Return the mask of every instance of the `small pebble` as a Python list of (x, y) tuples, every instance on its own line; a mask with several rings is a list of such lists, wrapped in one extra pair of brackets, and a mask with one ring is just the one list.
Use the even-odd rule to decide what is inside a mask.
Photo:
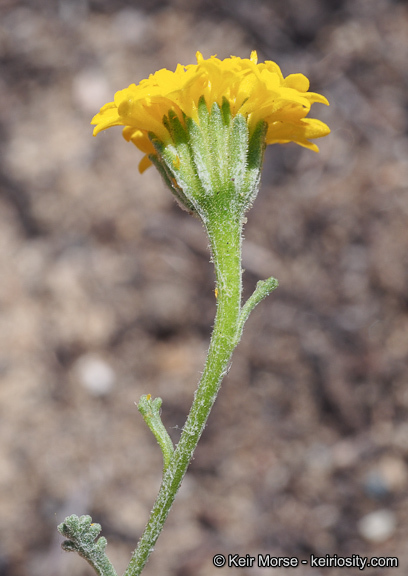
[(92, 69), (85, 69), (79, 72), (74, 76), (72, 84), (73, 95), (76, 102), (86, 113), (93, 113), (104, 104), (102, 103), (111, 99), (111, 89), (104, 75), (98, 70), (90, 68)]
[(387, 496), (392, 493), (405, 490), (407, 485), (407, 469), (406, 465), (402, 459), (395, 456), (384, 456), (377, 464), (377, 465), (366, 474), (364, 481), (364, 488), (366, 493), (370, 496), (375, 498), (379, 498)]
[(376, 470), (375, 470), (368, 473), (365, 477), (363, 485), (365, 493), (370, 497), (380, 499), (388, 496), (390, 492), (389, 487), (387, 483), (384, 479), (382, 475)]
[(106, 396), (113, 388), (116, 380), (116, 376), (114, 371), (106, 361), (95, 355), (90, 354), (79, 357), (75, 365), (75, 370), (81, 384), (94, 396)]
[(389, 488), (390, 491), (405, 491), (407, 484), (407, 468), (403, 459), (395, 456), (385, 456), (380, 460), (378, 468), (381, 475), (384, 481)]
[(361, 536), (366, 540), (370, 542), (377, 543), (383, 542), (389, 539), (395, 531), (396, 527), (396, 519), (395, 514), (390, 510), (386, 509), (382, 509), (368, 514), (361, 518), (358, 524), (358, 529)]

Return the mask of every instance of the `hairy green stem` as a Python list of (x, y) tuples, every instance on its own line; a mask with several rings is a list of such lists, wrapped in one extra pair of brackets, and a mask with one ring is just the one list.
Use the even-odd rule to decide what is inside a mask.
[(129, 564), (124, 576), (138, 576), (145, 565), (161, 531), (204, 428), (220, 387), (223, 376), (226, 374), (232, 353), (237, 343), (237, 336), (241, 328), (240, 323), (242, 281), (241, 254), (242, 223), (240, 217), (234, 217), (229, 214), (224, 218), (211, 218), (211, 223), (205, 218), (205, 224), (210, 240), (210, 244), (216, 273), (217, 289), (217, 313), (205, 367), (180, 439), (164, 474), (161, 486), (147, 525)]

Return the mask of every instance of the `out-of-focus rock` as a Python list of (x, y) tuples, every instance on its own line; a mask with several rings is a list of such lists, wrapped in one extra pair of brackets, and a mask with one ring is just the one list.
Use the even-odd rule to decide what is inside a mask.
[(360, 535), (366, 540), (370, 542), (377, 543), (383, 542), (389, 539), (394, 534), (396, 527), (396, 516), (391, 510), (385, 509), (381, 509), (366, 515), (359, 521), (358, 528)]
[(80, 357), (76, 362), (74, 368), (80, 382), (89, 393), (94, 396), (104, 396), (110, 393), (115, 385), (116, 377), (115, 373), (111, 366), (103, 359), (96, 355), (91, 354), (87, 354)]

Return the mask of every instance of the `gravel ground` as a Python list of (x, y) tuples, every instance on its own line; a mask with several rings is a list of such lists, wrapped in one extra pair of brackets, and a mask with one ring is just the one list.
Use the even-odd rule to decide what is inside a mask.
[(307, 559), (310, 555), (399, 557), (399, 568), (365, 569), (364, 574), (394, 576), (408, 571), (408, 367), (408, 162), (407, 115), (408, 3), (388, 0), (235, 0), (114, 1), (110, 0), (2, 1), (0, 8), (0, 572), (2, 576), (84, 576), (92, 573), (83, 560), (61, 551), (56, 526), (68, 513), (89, 514), (102, 525), (110, 556), (121, 573), (144, 526), (161, 479), (161, 453), (133, 404), (144, 392), (163, 397), (163, 420), (177, 442), (205, 357), (215, 310), (214, 279), (205, 236), (199, 222), (179, 209), (153, 169), (140, 176), (136, 168), (141, 155), (112, 130), (93, 139), (89, 120), (114, 93), (160, 68), (195, 62), (195, 53), (246, 56), (256, 48), (260, 58), (278, 61), (285, 75), (299, 71), (311, 78), (311, 90), (327, 95), (331, 108), (314, 105), (311, 115), (329, 123), (333, 133), (320, 142), (320, 155), (290, 144), (267, 149), (261, 192), (246, 224), (244, 257), (246, 295), (260, 278), (276, 275), (281, 285), (252, 315), (180, 494), (144, 574), (170, 576), (289, 574), (304, 576), (359, 574), (361, 570), (304, 566), (292, 569), (214, 568), (213, 554), (266, 554)]

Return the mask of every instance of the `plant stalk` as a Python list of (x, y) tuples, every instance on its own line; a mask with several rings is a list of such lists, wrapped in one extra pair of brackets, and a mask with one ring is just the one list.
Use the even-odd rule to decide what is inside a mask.
[(227, 373), (232, 353), (239, 339), (240, 325), (242, 282), (241, 255), (242, 233), (242, 224), (241, 217), (232, 215), (226, 211), (226, 217), (202, 218), (208, 234), (216, 275), (217, 313), (204, 371), (197, 390), (181, 436), (164, 474), (159, 492), (144, 532), (132, 557), (124, 576), (139, 576), (148, 560), (162, 529), (202, 433), (219, 390), (223, 377)]

